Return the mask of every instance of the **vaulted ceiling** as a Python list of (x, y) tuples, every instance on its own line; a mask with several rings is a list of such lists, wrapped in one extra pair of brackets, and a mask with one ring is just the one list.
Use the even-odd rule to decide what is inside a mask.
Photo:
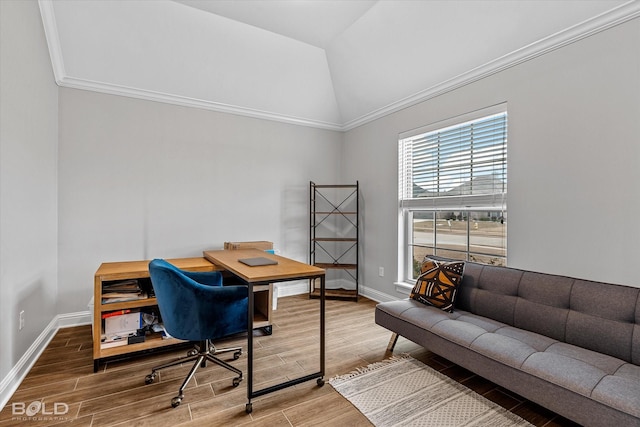
[(56, 79), (60, 85), (330, 129), (345, 130), (534, 57), (640, 15), (640, 1), (603, 0), (309, 0), (93, 0), (39, 0)]

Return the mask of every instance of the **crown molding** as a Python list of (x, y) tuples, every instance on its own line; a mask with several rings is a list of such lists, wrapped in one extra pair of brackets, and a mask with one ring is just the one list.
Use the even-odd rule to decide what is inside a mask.
[(183, 96), (107, 83), (98, 82), (74, 77), (64, 76), (58, 81), (59, 86), (70, 88), (86, 90), (108, 94), (164, 103), (207, 110), (267, 120), (322, 129), (341, 131), (343, 127), (337, 123), (332, 123), (274, 113), (265, 111)]
[(347, 131), (401, 110), (441, 95), (546, 54), (636, 18), (640, 16), (640, 0), (632, 0), (608, 11), (561, 31), (519, 49), (436, 85), (343, 124), (342, 130)]
[(206, 100), (88, 80), (72, 77), (66, 74), (53, 6), (53, 0), (38, 0), (56, 82), (59, 86), (92, 91), (214, 111), (316, 128), (338, 131), (347, 131), (406, 108), (436, 97), (528, 61), (636, 18), (640, 16), (640, 0), (632, 0), (597, 16), (580, 23), (498, 58), (443, 82), (345, 123), (333, 123), (286, 115)]
[(58, 34), (58, 30), (53, 9), (53, 4), (52, 0), (39, 0), (38, 2), (42, 18), (45, 35), (50, 55), (55, 81), (59, 85), (66, 74), (63, 61), (62, 51)]

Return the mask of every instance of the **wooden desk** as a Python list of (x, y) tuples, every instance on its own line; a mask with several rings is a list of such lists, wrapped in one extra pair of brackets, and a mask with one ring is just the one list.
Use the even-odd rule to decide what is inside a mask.
[[(247, 403), (245, 409), (247, 413), (252, 413), (252, 406), (251, 399), (275, 391), (313, 379), (317, 379), (317, 383), (320, 387), (324, 384), (325, 358), (325, 270), (320, 268), (255, 249), (238, 250), (204, 251), (204, 257), (216, 265), (232, 273), (249, 287), (248, 325), (253, 325), (254, 301), (252, 286), (268, 283), (306, 279), (320, 279), (320, 366), (319, 371), (256, 391), (253, 390), (253, 335), (251, 326), (248, 326), (248, 334)], [(271, 265), (250, 267), (237, 260), (254, 257), (263, 257), (275, 260), (279, 264)]]
[[(151, 334), (147, 336), (144, 342), (108, 348), (103, 348), (101, 340), (103, 326), (102, 313), (123, 310), (138, 310), (157, 306), (157, 299), (153, 297), (132, 301), (109, 303), (102, 303), (102, 294), (103, 284), (113, 282), (131, 279), (136, 279), (144, 288), (151, 288), (151, 283), (148, 268), (149, 260), (114, 262), (102, 263), (94, 275), (94, 303), (92, 327), (94, 372), (97, 372), (101, 361), (111, 357), (129, 355), (171, 345), (184, 344), (188, 342), (172, 338), (163, 340), (160, 334)], [(271, 321), (272, 299), (273, 286), (269, 284), (253, 286), (254, 308), (253, 327), (262, 329), (269, 335), (272, 330)], [(217, 271), (224, 273), (223, 269), (202, 257), (167, 259), (168, 262), (183, 270), (200, 272)]]
[[(102, 263), (94, 275), (94, 307), (92, 327), (94, 372), (98, 370), (100, 361), (109, 357), (126, 355), (185, 342), (174, 338), (163, 340), (160, 334), (152, 334), (142, 343), (132, 344), (109, 348), (103, 348), (101, 343), (102, 313), (129, 309), (133, 310), (157, 306), (157, 301), (155, 297), (146, 298), (132, 301), (109, 303), (103, 303), (102, 298), (103, 283), (132, 279), (138, 280), (143, 287), (150, 287), (150, 281), (148, 268), (149, 260), (139, 261), (115, 262)], [(183, 270), (204, 272), (218, 270), (218, 268), (202, 257), (192, 258), (168, 259), (167, 261)]]

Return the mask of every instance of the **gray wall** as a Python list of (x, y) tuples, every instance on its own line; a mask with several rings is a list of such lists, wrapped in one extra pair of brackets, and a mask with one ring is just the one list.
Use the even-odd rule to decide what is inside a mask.
[[(400, 296), (392, 284), (398, 272), (397, 143), (399, 133), (502, 102), (508, 102), (509, 125), (508, 172), (508, 266), (636, 286), (640, 286), (635, 258), (640, 252), (640, 106), (640, 19), (626, 23), (389, 116), (347, 132), (345, 138), (343, 180), (359, 179), (363, 190), (364, 224), (362, 255), (362, 278), (370, 293)], [(378, 266), (385, 267), (385, 277), (378, 277)]]
[[(55, 83), (37, 2), (11, 1), (2, 0), (0, 6), (0, 379), (4, 378), (56, 314), (57, 280), (57, 179), (58, 90)], [(18, 312), (25, 310), (25, 327), (18, 331)]]
[(224, 241), (269, 240), (286, 256), (306, 262), (308, 255), (308, 188), (310, 180), (333, 183), (339, 177), (342, 134), (335, 132), (79, 90), (60, 88), (59, 187), (59, 285), (58, 312), (63, 313), (85, 310), (93, 291), (93, 274), (102, 262), (172, 257), (201, 256), (204, 249), (221, 249)]

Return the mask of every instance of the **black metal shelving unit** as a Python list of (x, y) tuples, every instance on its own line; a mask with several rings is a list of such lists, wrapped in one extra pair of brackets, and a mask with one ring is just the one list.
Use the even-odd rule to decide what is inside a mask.
[[(327, 270), (327, 279), (325, 291), (325, 299), (358, 300), (359, 286), (358, 270), (359, 224), (359, 183), (342, 185), (321, 185), (310, 181), (310, 246), (309, 263)], [(319, 298), (319, 290), (312, 279), (310, 283), (309, 298)]]

